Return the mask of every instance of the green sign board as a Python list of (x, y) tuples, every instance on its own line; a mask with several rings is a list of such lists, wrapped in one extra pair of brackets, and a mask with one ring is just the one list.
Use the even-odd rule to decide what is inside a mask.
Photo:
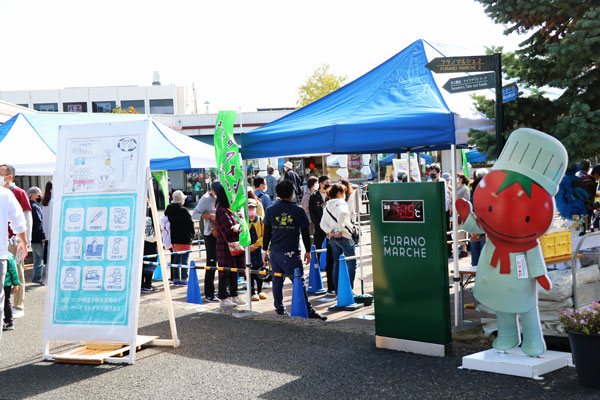
[(379, 346), (379, 337), (409, 341), (412, 345), (406, 350), (414, 352), (414, 343), (436, 344), (443, 354), (444, 346), (451, 342), (448, 260), (446, 232), (447, 228), (444, 187), (443, 183), (385, 183), (369, 185), (369, 196), (371, 207), (371, 223), (376, 332), (379, 347), (388, 347), (403, 350), (402, 346)]

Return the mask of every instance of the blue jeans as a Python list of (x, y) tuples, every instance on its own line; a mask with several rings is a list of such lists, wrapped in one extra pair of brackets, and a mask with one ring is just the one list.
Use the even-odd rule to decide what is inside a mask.
[[(331, 238), (330, 242), (334, 260), (333, 274), (333, 278), (335, 285), (336, 293), (338, 287), (339, 265), (339, 259), (342, 253), (346, 257), (351, 257), (355, 255), (355, 249), (351, 240), (343, 237), (341, 238)], [(355, 278), (357, 261), (354, 259), (350, 260), (347, 260), (346, 263), (349, 275), (351, 287), (353, 288), (353, 283)]]
[(482, 249), (486, 242), (484, 241), (479, 241), (473, 242), (474, 241), (470, 242), (471, 258), (471, 265), (475, 268), (478, 264), (479, 259)]
[[(300, 251), (296, 251), (283, 253), (284, 252), (271, 252), (270, 257), (271, 266), (273, 272), (282, 273), (286, 275), (293, 276), (294, 274), (294, 269), (299, 268), (302, 275), (301, 280), (308, 313), (312, 313), (313, 309), (311, 304), (308, 300), (306, 289), (305, 280), (303, 276), (303, 268)], [(283, 304), (283, 284), (285, 278), (281, 277), (273, 276), (272, 283), (272, 291), (274, 302), (274, 306), (278, 314), (283, 314), (285, 311), (285, 307)]]
[(33, 256), (33, 274), (32, 283), (41, 283), (42, 281), (44, 267), (43, 263), (44, 247), (43, 243), (31, 243), (32, 250)]

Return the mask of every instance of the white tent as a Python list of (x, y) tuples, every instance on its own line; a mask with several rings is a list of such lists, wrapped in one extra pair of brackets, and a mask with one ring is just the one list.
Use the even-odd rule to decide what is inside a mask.
[(100, 122), (148, 120), (151, 122), (151, 159), (150, 166), (152, 170), (183, 170), (197, 168), (211, 168), (216, 167), (214, 147), (203, 143), (178, 132), (142, 114), (37, 113), (19, 113), (0, 126), (0, 162), (13, 165), (19, 175), (52, 175), (55, 169), (56, 157), (57, 134), (59, 125), (65, 125)]

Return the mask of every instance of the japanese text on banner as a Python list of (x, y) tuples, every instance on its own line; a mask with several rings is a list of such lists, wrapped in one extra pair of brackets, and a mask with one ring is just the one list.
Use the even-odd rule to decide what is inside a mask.
[(243, 181), (244, 177), (239, 149), (239, 145), (235, 141), (233, 134), (233, 127), (236, 115), (236, 111), (221, 111), (218, 116), (214, 134), (214, 143), (216, 155), (217, 173), (226, 191), (232, 210), (241, 226), (239, 242), (243, 246), (249, 246), (250, 240), (247, 220), (243, 217), (245, 213), (246, 194), (243, 188)]

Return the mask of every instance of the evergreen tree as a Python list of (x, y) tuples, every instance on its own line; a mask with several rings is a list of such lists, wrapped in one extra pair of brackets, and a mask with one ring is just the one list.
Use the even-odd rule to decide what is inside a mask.
[[(505, 124), (505, 138), (517, 127), (531, 127), (553, 135), (564, 144), (573, 163), (591, 156), (600, 154), (600, 76), (600, 5), (598, 1), (580, 0), (476, 0), (484, 6), (486, 14), (495, 22), (506, 26), (505, 34), (517, 33), (529, 35), (516, 52), (503, 55), (502, 62), (504, 75), (517, 80), (518, 86), (532, 88), (532, 94), (526, 98), (520, 93), (516, 101), (504, 104)], [(481, 151), (495, 155), (495, 139), (485, 132), (471, 130), (469, 144), (475, 144)], [(474, 96), (476, 107), (490, 118), (494, 118), (494, 101), (486, 99), (482, 96)], [(545, 86), (557, 88), (563, 91), (559, 97), (553, 100), (544, 97), (540, 88)]]

